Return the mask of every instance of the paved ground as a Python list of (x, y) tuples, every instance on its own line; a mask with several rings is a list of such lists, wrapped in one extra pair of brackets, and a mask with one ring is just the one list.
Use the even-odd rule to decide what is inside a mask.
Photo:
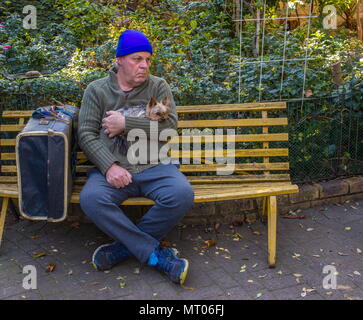
[[(363, 201), (340, 204), (319, 207), (295, 213), (305, 219), (289, 219), (280, 217), (278, 223), (278, 250), (277, 265), (275, 269), (269, 269), (267, 265), (267, 233), (266, 226), (258, 221), (250, 225), (231, 226), (223, 225), (215, 230), (206, 226), (175, 228), (166, 239), (178, 248), (182, 255), (190, 260), (190, 269), (184, 288), (169, 282), (163, 275), (153, 268), (141, 265), (133, 258), (108, 272), (96, 272), (90, 263), (94, 248), (110, 240), (91, 224), (51, 223), (24, 221), (8, 225), (5, 231), (3, 244), (0, 250), (0, 299), (126, 299), (141, 300), (145, 299), (204, 300), (208, 299), (227, 300), (297, 299), (352, 300), (363, 300)], [(37, 289), (23, 289), (23, 282), (27, 283), (29, 273), (23, 273), (23, 268), (28, 265), (35, 266), (37, 274)], [(215, 240), (215, 244), (208, 248), (203, 248), (208, 240)], [(56, 267), (50, 272), (46, 272), (52, 265)]]

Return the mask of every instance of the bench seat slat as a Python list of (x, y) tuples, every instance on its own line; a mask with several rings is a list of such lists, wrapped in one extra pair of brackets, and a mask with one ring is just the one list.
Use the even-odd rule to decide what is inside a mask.
[[(298, 192), (297, 186), (288, 182), (284, 183), (277, 183), (269, 182), (271, 183), (259, 184), (260, 183), (245, 185), (235, 185), (231, 186), (227, 184), (222, 187), (217, 188), (200, 185), (193, 186), (195, 193), (195, 202), (200, 202), (224, 200), (247, 198), (283, 194)], [(18, 188), (16, 184), (0, 184), (0, 197), (18, 198)], [(135, 198), (131, 198), (122, 203), (124, 205), (150, 205), (155, 203), (151, 200), (146, 198), (139, 197)], [(81, 186), (75, 187), (71, 199), (71, 203), (79, 203), (79, 197)]]

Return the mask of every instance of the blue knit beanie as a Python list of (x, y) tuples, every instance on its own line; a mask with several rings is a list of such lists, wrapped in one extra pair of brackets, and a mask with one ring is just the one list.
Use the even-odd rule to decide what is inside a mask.
[(118, 43), (116, 50), (116, 57), (124, 56), (132, 53), (144, 51), (148, 52), (153, 53), (151, 44), (147, 38), (142, 32), (133, 30), (126, 30), (121, 34), (119, 38)]

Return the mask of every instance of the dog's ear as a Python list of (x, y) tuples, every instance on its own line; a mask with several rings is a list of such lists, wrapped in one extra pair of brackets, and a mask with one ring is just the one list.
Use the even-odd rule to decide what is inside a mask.
[(149, 109), (150, 108), (154, 107), (157, 103), (157, 100), (153, 97), (152, 96), (148, 104)]
[(162, 104), (167, 105), (165, 106), (170, 107), (170, 101), (168, 97), (166, 96), (165, 96), (162, 101)]

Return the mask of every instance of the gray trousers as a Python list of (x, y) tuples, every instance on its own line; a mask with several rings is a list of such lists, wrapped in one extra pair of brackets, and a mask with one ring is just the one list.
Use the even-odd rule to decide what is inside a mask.
[[(132, 183), (122, 188), (115, 188), (109, 184), (98, 169), (89, 169), (87, 181), (80, 194), (80, 204), (83, 211), (95, 224), (101, 230), (116, 241), (120, 242), (142, 263), (147, 262), (151, 254), (158, 245), (160, 240), (177, 224), (192, 207), (194, 199), (194, 191), (185, 176), (172, 164), (160, 164), (136, 174), (132, 174)], [(119, 204), (130, 197), (140, 197), (151, 198), (155, 203), (141, 219), (136, 226), (124, 213)]]

